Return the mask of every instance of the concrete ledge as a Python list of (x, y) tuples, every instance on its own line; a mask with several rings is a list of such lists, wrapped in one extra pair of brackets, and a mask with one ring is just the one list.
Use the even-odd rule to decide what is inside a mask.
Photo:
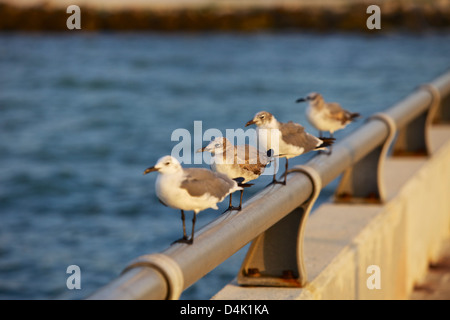
[[(241, 287), (234, 281), (217, 293), (212, 299), (268, 299), (407, 299), (416, 283), (420, 282), (425, 276), (430, 262), (435, 262), (438, 258), (442, 241), (450, 236), (450, 128), (437, 126), (432, 129), (432, 140), (433, 156), (429, 158), (418, 157), (390, 158), (386, 161), (384, 176), (389, 199), (385, 205), (354, 205), (326, 203), (315, 210), (308, 221), (305, 242), (305, 260), (309, 281), (304, 288)], [(381, 289), (368, 289), (367, 280), (373, 273), (367, 268), (374, 265), (379, 266)]]

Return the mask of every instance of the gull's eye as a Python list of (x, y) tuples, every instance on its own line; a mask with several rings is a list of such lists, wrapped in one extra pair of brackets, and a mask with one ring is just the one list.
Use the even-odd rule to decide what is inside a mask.
[(163, 164), (166, 166), (170, 165), (170, 162), (168, 161)]
[(262, 115), (258, 118), (263, 119), (265, 118), (265, 115)]
[(218, 148), (222, 146), (218, 143), (216, 144), (215, 145), (216, 148)]

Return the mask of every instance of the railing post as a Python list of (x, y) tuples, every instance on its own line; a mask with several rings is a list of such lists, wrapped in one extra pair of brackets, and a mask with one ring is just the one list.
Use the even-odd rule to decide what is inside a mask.
[(450, 124), (450, 95), (442, 95), (439, 89), (435, 85), (431, 84), (424, 85), (426, 86), (432, 95), (435, 102), (437, 106), (432, 119), (432, 124)]
[(320, 176), (313, 168), (306, 166), (297, 166), (287, 172), (299, 172), (308, 176), (313, 185), (313, 191), (309, 199), (304, 203), (256, 238), (252, 243), (248, 251), (240, 270), (237, 278), (238, 284), (243, 285), (261, 286), (282, 287), (301, 287), (305, 285), (307, 281), (307, 274), (304, 262), (304, 256), (303, 245), (306, 222), (310, 212), (320, 192), (322, 185)]
[(378, 113), (367, 119), (371, 121), (376, 120), (382, 120), (387, 126), (389, 130), (388, 135), (383, 144), (377, 147), (351, 167), (345, 170), (341, 179), (340, 183), (335, 192), (335, 202), (368, 202), (381, 203), (385, 201), (386, 195), (382, 179), (382, 172), (385, 159), (396, 132), (396, 126), (391, 117), (384, 113)]
[(431, 155), (430, 141), (429, 134), (429, 130), (438, 112), (441, 100), (439, 90), (431, 84), (425, 84), (420, 87), (421, 90), (426, 90), (432, 97), (430, 105), (426, 112), (423, 113), (398, 131), (397, 137), (393, 146), (393, 156), (427, 156)]

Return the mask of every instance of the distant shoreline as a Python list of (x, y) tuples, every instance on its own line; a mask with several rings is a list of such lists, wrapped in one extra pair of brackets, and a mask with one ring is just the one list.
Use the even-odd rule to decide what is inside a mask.
[(330, 10), (337, 10), (358, 5), (368, 6), (373, 4), (386, 7), (404, 6), (402, 7), (412, 6), (424, 8), (431, 6), (437, 6), (444, 8), (450, 6), (450, 0), (243, 0), (141, 0), (98, 0), (94, 2), (89, 0), (19, 0), (0, 0), (0, 4), (3, 3), (16, 6), (23, 8), (38, 7), (43, 7), (57, 9), (65, 8), (70, 5), (74, 4), (84, 8), (89, 7), (93, 10), (114, 11), (139, 10), (143, 11), (148, 10), (156, 11), (197, 10), (211, 9), (225, 11), (237, 11), (242, 10), (265, 9), (281, 8), (292, 10), (311, 8), (326, 8)]
[[(438, 1), (434, 3), (419, 4), (403, 3), (380, 3), (381, 13), (381, 30), (373, 31), (366, 28), (366, 21), (369, 16), (366, 12), (367, 3), (359, 3), (341, 7), (316, 6), (296, 7), (274, 6), (253, 8), (249, 7), (230, 10), (223, 7), (206, 7), (165, 10), (136, 9), (116, 10), (109, 11), (100, 9), (82, 8), (81, 23), (81, 30), (75, 32), (90, 31), (162, 31), (167, 32), (200, 31), (240, 31), (244, 32), (267, 31), (297, 30), (329, 32), (334, 31), (365, 32), (379, 32), (397, 30), (416, 32), (427, 30), (444, 29), (450, 28), (450, 6)], [(70, 32), (66, 26), (66, 21), (70, 14), (65, 13), (65, 8), (59, 8), (48, 6), (18, 7), (0, 2), (0, 31), (53, 31)]]

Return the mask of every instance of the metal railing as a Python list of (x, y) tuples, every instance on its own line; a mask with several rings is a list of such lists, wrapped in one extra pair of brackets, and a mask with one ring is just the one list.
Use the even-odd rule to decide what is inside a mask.
[(273, 185), (267, 187), (246, 202), (241, 211), (232, 211), (222, 215), (198, 231), (194, 245), (174, 244), (162, 252), (142, 256), (131, 262), (118, 278), (88, 297), (88, 299), (177, 299), (183, 291), (254, 239), (238, 275), (238, 283), (246, 285), (283, 286), (303, 286), (306, 280), (306, 271), (303, 264), (303, 232), (310, 209), (321, 188), (343, 174), (340, 184), (336, 191), (336, 201), (365, 201), (382, 203), (385, 199), (382, 177), (383, 163), (389, 148), (393, 150), (393, 154), (413, 154), (430, 155), (428, 130), (433, 121), (450, 122), (450, 71), (431, 82), (422, 86), (391, 108), (370, 118), (352, 134), (335, 144), (331, 155), (317, 155), (303, 166), (297, 166), (289, 171), (287, 186)]

